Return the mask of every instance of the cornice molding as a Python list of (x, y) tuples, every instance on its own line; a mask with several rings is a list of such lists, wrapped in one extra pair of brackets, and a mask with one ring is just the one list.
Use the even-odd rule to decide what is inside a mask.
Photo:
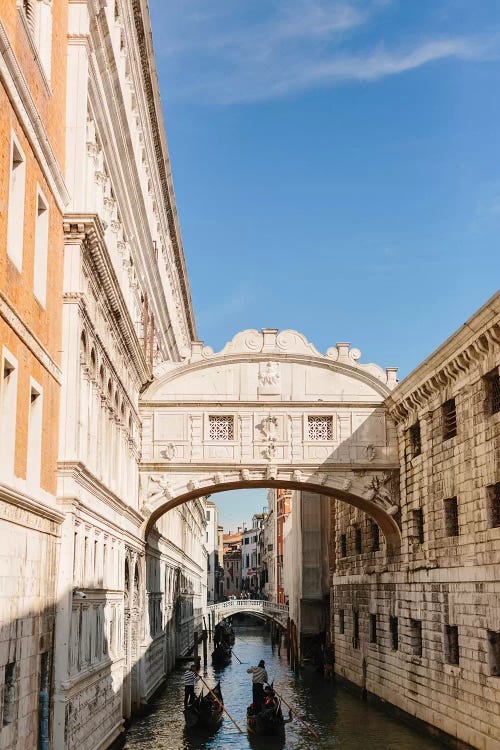
[(63, 226), (66, 243), (78, 242), (84, 244), (92, 264), (105, 300), (110, 310), (123, 344), (138, 374), (142, 385), (150, 383), (151, 377), (149, 369), (120, 287), (106, 244), (102, 223), (96, 214), (65, 214)]
[[(76, 461), (59, 461), (58, 466), (59, 478), (69, 477), (84, 489), (99, 498), (116, 512), (125, 517), (139, 528), (146, 518), (139, 512), (130, 507), (113, 492), (103, 484), (87, 468), (82, 462)], [(76, 507), (78, 506), (87, 509), (85, 503), (74, 498), (58, 497), (58, 502), (69, 502)], [(96, 515), (95, 509), (88, 508), (89, 511)], [(108, 524), (113, 525), (108, 519), (104, 519)], [(120, 531), (123, 536), (124, 532), (122, 527)]]
[(63, 174), (53, 150), (47, 133), (34, 101), (23, 73), (10, 43), (6, 29), (0, 19), (0, 80), (3, 84), (13, 107), (48, 184), (58, 207), (61, 213), (69, 202), (69, 194), (65, 183)]
[(62, 382), (62, 373), (60, 368), (52, 358), (47, 350), (38, 338), (19, 316), (6, 296), (0, 290), (0, 315), (11, 328), (18, 337), (32, 353), (40, 363), (56, 381), (60, 386)]
[(447, 389), (452, 388), (457, 382), (483, 363), (500, 348), (500, 292), (498, 292), (457, 331), (450, 337), (432, 354), (400, 383), (397, 387), (384, 401), (390, 415), (398, 422), (406, 420), (411, 413), (423, 409), (433, 397)]
[[(38, 499), (32, 497), (27, 495), (21, 491), (3, 483), (0, 483), (0, 501), (3, 501), (16, 508), (39, 517), (45, 522), (51, 522), (60, 526), (65, 518), (65, 514)], [(12, 515), (4, 512), (0, 509), (0, 518), (7, 521), (20, 524), (26, 527), (26, 523)], [(60, 536), (60, 531), (51, 530), (40, 525), (40, 528), (34, 528), (42, 533), (48, 533), (56, 536)]]
[(167, 215), (169, 228), (173, 249), (176, 269), (184, 303), (184, 310), (188, 330), (192, 340), (196, 340), (197, 336), (188, 278), (174, 194), (170, 163), (162, 114), (156, 70), (154, 63), (154, 52), (152, 44), (152, 34), (149, 22), (149, 12), (147, 8), (147, 3), (142, 0), (132, 0), (132, 9), (135, 25), (149, 116), (157, 159), (158, 168)]

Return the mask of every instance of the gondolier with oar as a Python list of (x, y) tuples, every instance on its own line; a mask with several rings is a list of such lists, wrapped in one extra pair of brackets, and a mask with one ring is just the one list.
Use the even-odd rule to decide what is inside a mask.
[(188, 670), (186, 670), (183, 676), (183, 681), (185, 689), (184, 702), (184, 708), (186, 709), (190, 704), (194, 702), (196, 698), (195, 691), (195, 686), (199, 679), (196, 668), (195, 664), (191, 664)]
[(264, 701), (264, 684), (269, 682), (264, 660), (260, 660), (258, 666), (253, 666), (247, 669), (247, 673), (252, 674), (252, 682), (253, 700), (254, 712), (257, 713), (261, 711)]

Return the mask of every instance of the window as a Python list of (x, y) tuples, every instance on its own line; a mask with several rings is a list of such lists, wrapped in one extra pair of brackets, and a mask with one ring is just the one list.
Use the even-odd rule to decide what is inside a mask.
[(210, 510), (207, 510), (206, 513), (206, 517), (207, 521), (210, 521), (211, 516), (210, 515)]
[(3, 698), (3, 724), (4, 726), (13, 722), (15, 718), (15, 695), (16, 691), (15, 670), (16, 662), (12, 662), (5, 665)]
[(458, 536), (459, 532), (458, 515), (458, 510), (457, 497), (444, 499), (445, 527), (445, 536)]
[(245, 538), (244, 544), (247, 545), (249, 544), (249, 539), (250, 538), (246, 537)]
[(398, 650), (399, 641), (398, 630), (398, 618), (394, 616), (390, 616), (389, 620), (390, 636), (391, 646), (392, 650)]
[(377, 642), (377, 615), (375, 614), (370, 614), (370, 643), (376, 644)]
[(40, 485), (42, 429), (42, 388), (31, 378), (28, 429), (27, 454), (27, 481), (36, 486)]
[(12, 132), (11, 141), (11, 155), (8, 210), (7, 215), (8, 224), (7, 231), (7, 255), (19, 270), (22, 270), (23, 247), (24, 215), (26, 169), (25, 157), (17, 139)]
[(353, 635), (352, 642), (353, 648), (358, 649), (359, 647), (359, 613), (356, 609), (353, 612)]
[(341, 534), (340, 539), (340, 557), (346, 557), (347, 555), (347, 539), (346, 534)]
[(361, 528), (357, 527), (355, 529), (355, 550), (356, 554), (360, 554), (362, 551), (362, 535)]
[(209, 439), (216, 441), (229, 441), (234, 439), (234, 420), (233, 416), (209, 416)]
[(488, 507), (489, 521), (491, 528), (500, 527), (500, 482), (487, 487), (487, 495)]
[(230, 580), (228, 577), (226, 580), (226, 587), (229, 588), (230, 586)]
[(308, 416), (308, 439), (311, 441), (329, 441), (333, 440), (333, 417), (329, 416)]
[(372, 548), (373, 552), (379, 551), (380, 547), (380, 530), (378, 524), (372, 520), (371, 523)]
[(488, 647), (489, 667), (491, 676), (500, 676), (500, 632), (487, 631)]
[(345, 613), (343, 609), (342, 609), (338, 611), (339, 627), (339, 634), (344, 634), (345, 632)]
[(420, 508), (412, 511), (413, 527), (413, 532), (414, 538), (418, 541), (419, 545), (424, 543), (424, 519), (423, 510), (424, 509)]
[(488, 415), (491, 415), (500, 411), (500, 368), (496, 368), (483, 377), (486, 389), (486, 410)]
[(206, 533), (206, 543), (208, 544), (209, 539), (208, 530)]
[(49, 215), (48, 204), (42, 193), (38, 189), (35, 223), (34, 273), (34, 293), (41, 305), (45, 307), (46, 303), (47, 273), (48, 237), (49, 225)]
[(0, 475), (7, 478), (12, 476), (14, 471), (16, 428), (17, 384), (18, 374), (17, 361), (4, 347), (3, 351), (0, 387)]
[(413, 425), (409, 428), (410, 444), (410, 450), (413, 457), (417, 456), (421, 454), (421, 439), (420, 422), (418, 421)]
[(443, 422), (443, 440), (447, 440), (457, 435), (457, 420), (455, 399), (453, 398), (445, 402), (441, 407)]
[(410, 636), (412, 652), (415, 656), (422, 656), (422, 622), (418, 620), (412, 619), (410, 621)]
[(246, 557), (246, 568), (250, 567), (249, 560), (249, 556), (248, 554), (244, 557)]
[(454, 665), (459, 665), (459, 649), (458, 630), (458, 626), (450, 625), (446, 625), (446, 652), (445, 656), (447, 663)]

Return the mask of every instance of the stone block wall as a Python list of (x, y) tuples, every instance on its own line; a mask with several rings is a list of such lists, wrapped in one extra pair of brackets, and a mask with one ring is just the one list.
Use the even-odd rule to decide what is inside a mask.
[[(405, 380), (386, 401), (397, 428), (401, 477), (401, 549), (398, 557), (387, 557), (384, 538), (380, 532), (378, 551), (372, 521), (362, 512), (337, 501), (332, 506), (331, 525), (335, 555), (332, 565), (332, 605), (331, 634), (334, 641), (337, 674), (452, 737), (457, 744), (488, 750), (500, 750), (500, 509), (500, 414), (493, 392), (499, 393), (500, 339), (500, 295), (495, 296), (459, 331)], [(443, 405), (453, 398), (456, 406), (456, 435), (448, 435), (449, 427)]]

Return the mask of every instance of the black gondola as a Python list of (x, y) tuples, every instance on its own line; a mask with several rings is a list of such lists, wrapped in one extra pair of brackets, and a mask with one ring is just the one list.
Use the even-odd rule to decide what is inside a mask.
[[(187, 707), (184, 712), (186, 724), (188, 728), (192, 728), (196, 726), (207, 728), (214, 728), (221, 722), (223, 711), (223, 699), (220, 687), (220, 681), (212, 690), (212, 693), (203, 694), (203, 691), (196, 699), (196, 700)], [(214, 695), (217, 697), (220, 703), (215, 700)]]
[(217, 645), (212, 653), (212, 663), (216, 666), (224, 666), (230, 663), (232, 657), (232, 653), (230, 645), (222, 642)]
[(247, 712), (247, 727), (248, 731), (257, 735), (273, 735), (278, 736), (284, 734), (285, 721), (281, 709), (281, 701), (279, 701), (275, 707), (264, 707), (257, 713), (253, 713), (252, 706), (248, 707)]

